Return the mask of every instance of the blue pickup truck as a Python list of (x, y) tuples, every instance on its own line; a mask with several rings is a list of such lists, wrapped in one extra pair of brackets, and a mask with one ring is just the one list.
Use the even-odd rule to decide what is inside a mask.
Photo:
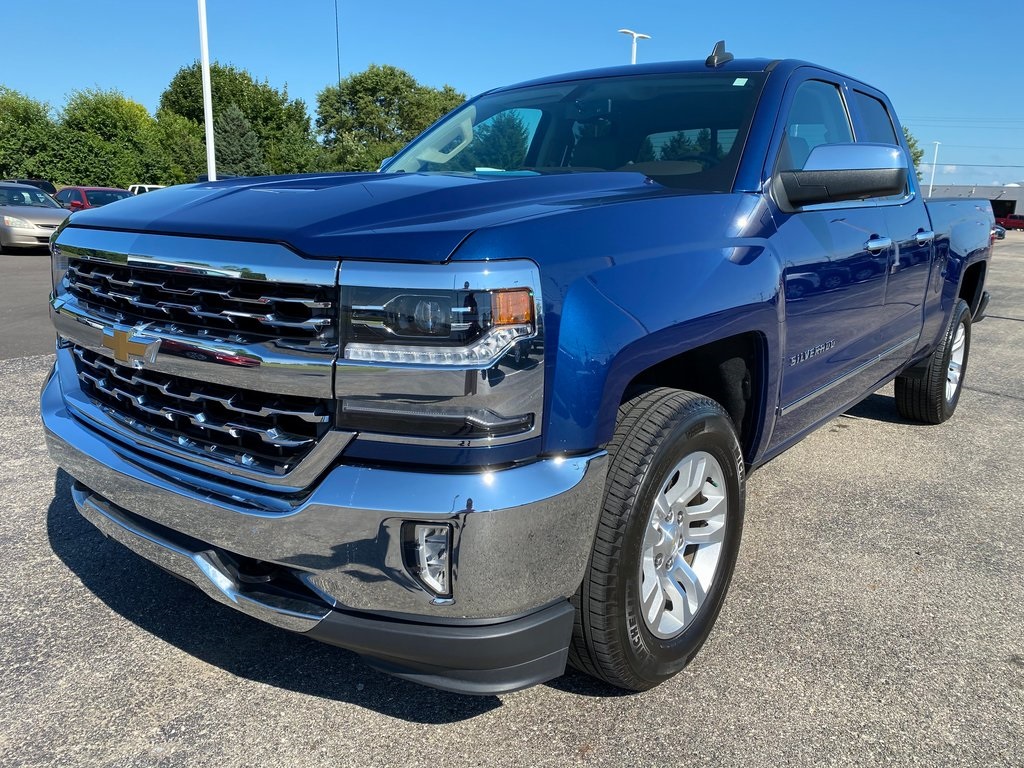
[(885, 95), (862, 82), (806, 62), (733, 59), (720, 45), (708, 60), (616, 68), (552, 77), (484, 93), (440, 120), (375, 173), (239, 179), (171, 188), (74, 215), (53, 237), (51, 316), (58, 335), (55, 369), (42, 390), (41, 410), (51, 456), (73, 477), (73, 502), (102, 532), (225, 604), (271, 624), (352, 650), (390, 674), (453, 691), (492, 695), (562, 675), (567, 663), (623, 689), (644, 690), (674, 675), (698, 652), (722, 607), (740, 546), (746, 475), (892, 379), (901, 416), (934, 425), (951, 417), (961, 396), (973, 325), (984, 316), (992, 214), (987, 202), (923, 200), (899, 123)]

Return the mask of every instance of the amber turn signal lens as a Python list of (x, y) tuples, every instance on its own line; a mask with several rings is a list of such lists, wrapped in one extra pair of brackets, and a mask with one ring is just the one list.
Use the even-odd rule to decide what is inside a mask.
[(532, 323), (533, 319), (533, 305), (530, 290), (520, 290), (499, 291), (492, 294), (493, 306), (492, 304), (494, 325), (520, 325)]

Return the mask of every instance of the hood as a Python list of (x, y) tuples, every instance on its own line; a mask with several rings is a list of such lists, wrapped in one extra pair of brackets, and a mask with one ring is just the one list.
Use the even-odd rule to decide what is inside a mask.
[(361, 173), (239, 179), (166, 188), (100, 208), (81, 211), (74, 216), (71, 226), (276, 242), (284, 243), (300, 253), (315, 258), (351, 258), (429, 262), (444, 262), (467, 236), (476, 229), (568, 209), (681, 192), (668, 189), (636, 172), (586, 173), (519, 176), (466, 176), (450, 174), (387, 174)]
[(0, 207), (0, 215), (15, 217), (22, 219), (34, 224), (57, 225), (64, 221), (70, 215), (69, 211), (59, 208), (46, 208), (31, 206), (13, 206), (5, 205)]

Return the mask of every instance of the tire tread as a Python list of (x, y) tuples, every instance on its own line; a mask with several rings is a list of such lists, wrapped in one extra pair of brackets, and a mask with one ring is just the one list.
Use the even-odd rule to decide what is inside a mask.
[[(932, 353), (923, 372), (915, 374), (903, 374), (897, 377), (894, 383), (895, 402), (898, 413), (906, 419), (931, 424), (939, 424), (947, 420), (954, 411), (946, 405), (945, 392), (948, 358), (961, 317), (965, 316), (970, 333), (970, 308), (963, 299), (958, 299), (939, 345)], [(968, 334), (968, 348), (965, 352), (964, 367), (961, 376), (965, 375), (968, 359), (970, 338)], [(961, 389), (964, 382), (961, 377)]]
[(618, 616), (609, 611), (610, 602), (607, 598), (614, 590), (619, 574), (618, 564), (623, 540), (635, 497), (660, 446), (675, 424), (697, 412), (713, 411), (727, 419), (728, 415), (718, 403), (702, 395), (669, 388), (654, 388), (620, 405), (615, 433), (607, 448), (609, 455), (609, 469), (604, 502), (593, 549), (584, 579), (572, 601), (576, 609), (573, 635), (569, 650), (569, 663), (577, 669), (618, 687), (634, 690), (650, 688), (657, 683), (638, 678), (629, 667), (624, 651), (616, 637)]

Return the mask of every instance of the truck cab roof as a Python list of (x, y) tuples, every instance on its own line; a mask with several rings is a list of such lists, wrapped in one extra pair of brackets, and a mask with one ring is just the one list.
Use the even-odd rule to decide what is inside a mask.
[(486, 93), (495, 93), (524, 87), (609, 77), (675, 74), (694, 74), (718, 72), (774, 72), (786, 76), (796, 69), (809, 67), (832, 73), (846, 80), (855, 80), (833, 69), (798, 59), (744, 58), (746, 59), (733, 59), (714, 67), (709, 66), (705, 60), (684, 60), (632, 65), (624, 65), (571, 72), (535, 79), (493, 89)]

